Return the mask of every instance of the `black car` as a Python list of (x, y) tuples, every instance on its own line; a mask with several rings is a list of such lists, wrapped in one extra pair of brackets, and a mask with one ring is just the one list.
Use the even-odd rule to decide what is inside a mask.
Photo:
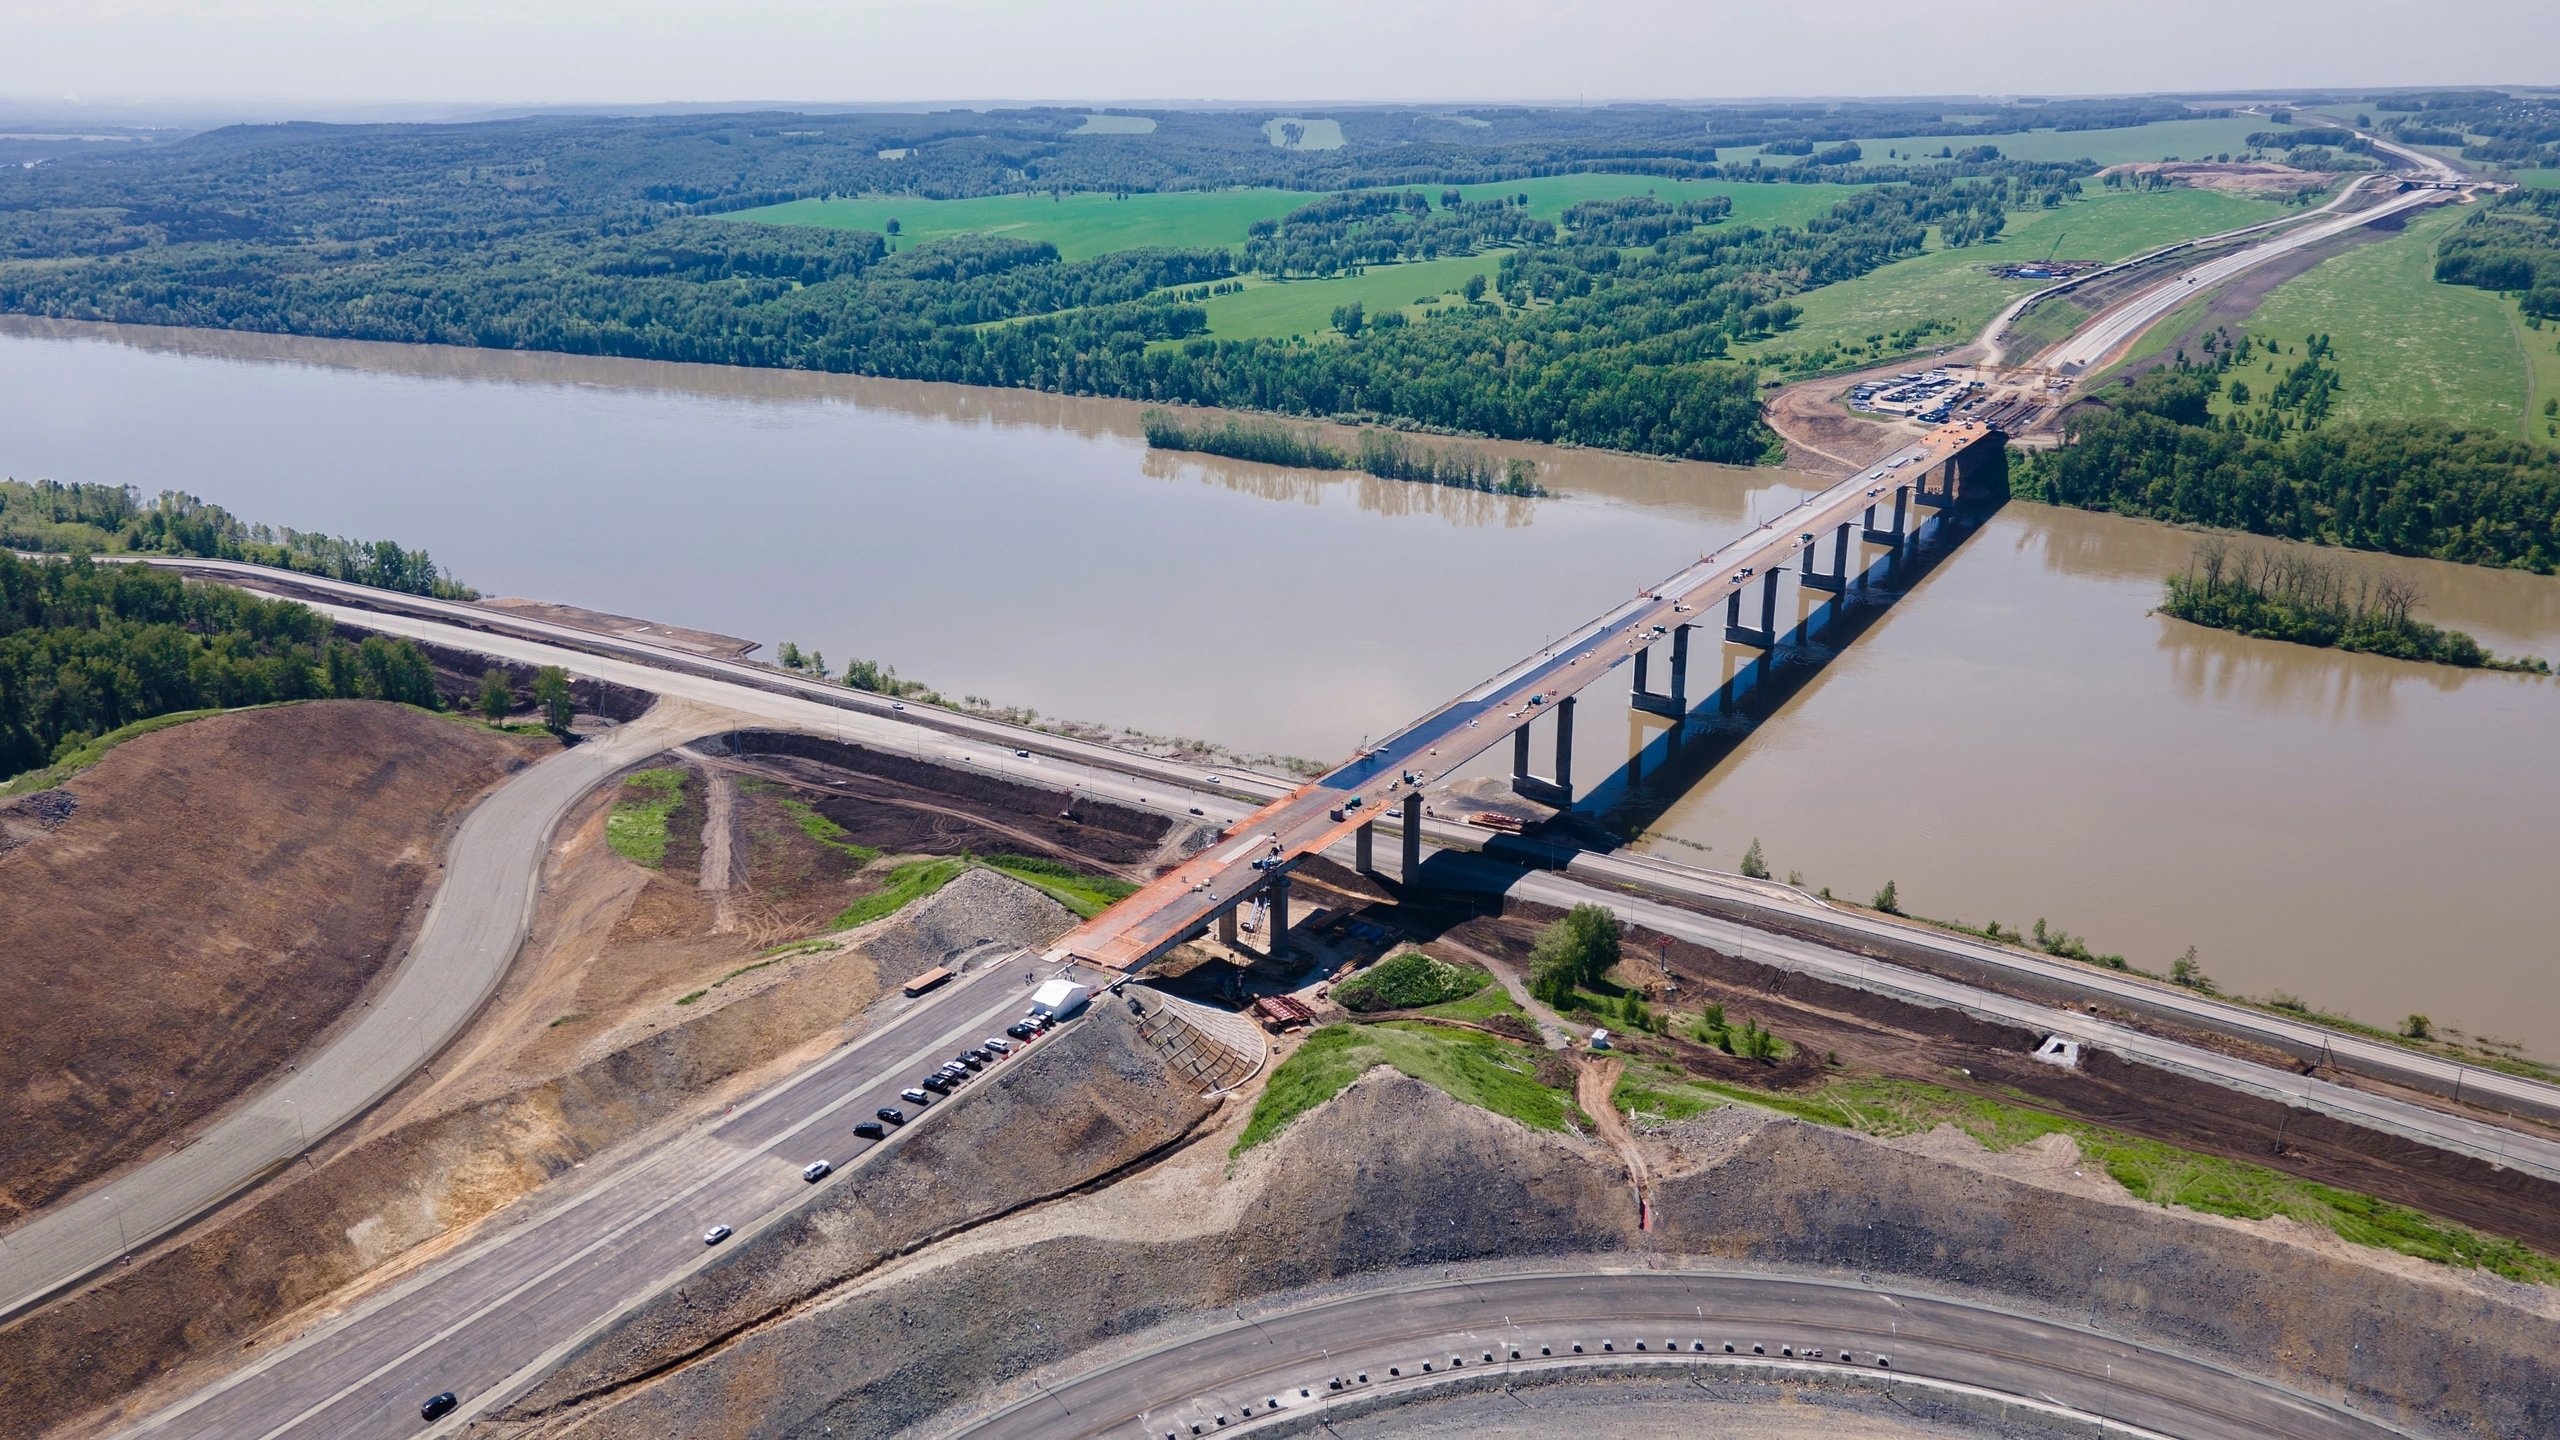
[(884, 1139), (886, 1132), (884, 1127), (879, 1121), (863, 1121), (854, 1126), (854, 1132), (858, 1137), (871, 1140)]
[(432, 1396), (420, 1405), (422, 1419), (431, 1421), (441, 1418), (458, 1407), (458, 1398), (454, 1391), (445, 1391)]
[(953, 1088), (953, 1083), (939, 1072), (919, 1082), (928, 1090), (947, 1095)]
[(1027, 1022), (1018, 1022), (1007, 1026), (1005, 1033), (1016, 1040), (1027, 1040), (1035, 1034), (1035, 1028)]
[(964, 1054), (956, 1057), (952, 1063), (962, 1065), (971, 1071), (983, 1070), (985, 1062), (983, 1058), (972, 1054)]
[(879, 1120), (893, 1125), (904, 1125), (907, 1117), (903, 1111), (894, 1107), (882, 1107), (876, 1113)]

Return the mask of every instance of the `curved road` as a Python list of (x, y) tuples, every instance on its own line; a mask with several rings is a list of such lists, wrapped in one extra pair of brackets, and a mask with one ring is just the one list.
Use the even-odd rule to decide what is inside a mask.
[(466, 1024), (503, 977), (531, 923), (543, 862), (553, 831), (570, 806), (618, 769), (689, 737), (681, 728), (643, 721), (547, 758), (506, 782), (469, 812), (446, 847), (444, 872), (415, 940), (369, 1006), (339, 1038), (274, 1084), (228, 1111), (184, 1148), (144, 1164), (109, 1186), (86, 1193), (0, 1235), (0, 1315), (6, 1315), (102, 1268), (161, 1234), (180, 1226), (296, 1156), (400, 1085)]
[(1497, 1373), (1635, 1364), (1696, 1367), (1699, 1383), (1712, 1386), (1725, 1366), (1790, 1369), (1814, 1378), (1841, 1370), (1997, 1395), (2052, 1415), (2105, 1420), (2127, 1432), (2200, 1440), (2380, 1440), (2406, 1432), (2256, 1377), (2095, 1332), (1956, 1301), (1808, 1279), (1721, 1273), (1639, 1271), (1533, 1275), (1422, 1284), (1252, 1316), (1038, 1388), (1035, 1394), (952, 1434), (975, 1440), (1158, 1440), (1306, 1422), (1336, 1399), (1423, 1394), (1437, 1385)]
[[(372, 1011), (327, 1051), (221, 1120), (197, 1142), (0, 1236), (0, 1315), (48, 1295), (191, 1219), (294, 1156), (385, 1094), (459, 1031), (494, 987), (526, 933), (548, 836), (571, 802), (619, 768), (681, 741), (743, 723), (805, 730), (1034, 784), (1068, 787), (1175, 817), (1196, 804), (1210, 822), (1230, 822), (1295, 787), (1277, 778), (1148, 757), (941, 711), (899, 711), (888, 699), (735, 662), (719, 661), (478, 609), (214, 561), (177, 567), (337, 596), (316, 606), (350, 623), (531, 664), (546, 664), (725, 712), (645, 721), (542, 762), (472, 811), (448, 848), (446, 874), (417, 941)], [(1550, 903), (1608, 903), (1670, 933), (1868, 989), (2074, 1036), (2128, 1057), (2558, 1180), (2560, 1144), (2530, 1134), (2186, 1046), (2056, 1007), (1980, 989), (1748, 925), (1750, 915), (1814, 923), (1935, 952), (2045, 992), (2142, 1010), (2372, 1075), (2529, 1114), (2560, 1116), (2560, 1088), (2237, 1007), (2140, 979), (1832, 908), (1794, 891), (1633, 855), (1572, 854), (1563, 872), (1525, 875), (1478, 861), (1477, 882)], [(1425, 822), (1433, 848), (1469, 851), (1486, 843), (1482, 833), (1444, 822)], [(1728, 920), (1630, 897), (1630, 890), (1744, 915)]]

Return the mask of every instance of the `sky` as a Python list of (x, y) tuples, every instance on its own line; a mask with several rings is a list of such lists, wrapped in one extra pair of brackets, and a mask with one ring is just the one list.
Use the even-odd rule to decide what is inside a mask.
[(1259, 0), (504, 0), (0, 0), (0, 96), (17, 105), (197, 102), (236, 109), (242, 118), (296, 118), (398, 102), (467, 105), (723, 102), (1548, 100), (1995, 94), (2050, 95), (2291, 87), (2560, 82), (2560, 32), (2548, 0), (2148, 0), (2006, 0)]

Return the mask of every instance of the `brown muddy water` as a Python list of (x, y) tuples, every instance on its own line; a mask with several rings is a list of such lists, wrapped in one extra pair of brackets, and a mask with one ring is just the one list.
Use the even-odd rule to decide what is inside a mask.
[[(1146, 451), (1134, 404), (772, 371), (0, 320), (0, 473), (191, 490), (253, 519), (421, 545), (485, 593), (535, 596), (886, 662), (947, 691), (1257, 750), (1331, 757), (1445, 699), (1816, 487), (1788, 474), (1521, 446), (1559, 497), (1535, 502)], [(1862, 899), (1889, 878), (1916, 913), (2025, 926), (2040, 916), (2156, 970), (2193, 944), (2208, 973), (2235, 990), (2281, 990), (2379, 1022), (2409, 1013), (2560, 1056), (2560, 948), (2549, 939), (2560, 854), (2560, 684), (2320, 652), (2203, 631), (2147, 613), (2194, 537), (2144, 522), (2011, 505), (1662, 813), (1644, 844), (1670, 858), (1730, 869), (1756, 835), (1776, 871)], [(2386, 562), (2419, 575), (2428, 619), (2470, 631), (2494, 650), (2560, 656), (2560, 581), (2420, 562)], [(1590, 693), (1574, 764), (1587, 789), (1658, 731), (1609, 712)]]

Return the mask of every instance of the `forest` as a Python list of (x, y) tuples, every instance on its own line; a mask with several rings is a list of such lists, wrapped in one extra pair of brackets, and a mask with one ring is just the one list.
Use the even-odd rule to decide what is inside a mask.
[(2464, 632), (2441, 628), (2414, 617), (2423, 596), (2413, 582), (2370, 566), (2255, 547), (2234, 547), (2216, 536), (2200, 542), (2187, 570), (2168, 577), (2161, 612), (2192, 623), (2292, 643), (2470, 668), (2495, 668), (2547, 675), (2550, 666), (2538, 658), (2499, 659)]
[(2271, 438), (2208, 415), (2215, 379), (2210, 371), (2164, 368), (2073, 417), (2066, 446), (2034, 456), (2013, 469), (2014, 493), (2047, 502), (2360, 549), (2549, 573), (2560, 565), (2560, 452), (2435, 420), (2340, 423)]
[(2439, 282), (2520, 293), (2523, 313), (2543, 320), (2560, 320), (2560, 190), (2520, 189), (2502, 195), (2470, 217), (2440, 243), (2434, 274)]
[(80, 482), (0, 480), (0, 547), (55, 553), (142, 553), (251, 562), (378, 588), (450, 599), (477, 599), (477, 592), (445, 575), (425, 551), (405, 549), (392, 541), (360, 541), (245, 522), (223, 508), (173, 490), (145, 503), (133, 487)]
[(25, 561), (0, 549), (0, 780), (42, 766), (81, 743), (133, 722), (190, 710), (313, 698), (371, 698), (439, 708), (433, 668), (412, 643), (372, 635), (356, 645), (335, 636), (329, 619), (301, 604), (258, 597), (233, 587), (188, 582), (165, 570), (73, 559)]
[[(1312, 152), (1271, 145), (1256, 115), (1162, 111), (1152, 134), (1075, 136), (1079, 112), (542, 118), (466, 125), (236, 127), (141, 151), (0, 172), (0, 310), (87, 319), (834, 371), (1268, 410), (1738, 462), (1771, 456), (1749, 370), (1725, 361), (1731, 346), (1789, 324), (1793, 295), (1917, 252), (1930, 225), (1960, 244), (1999, 234), (2007, 205), (2062, 202), (2088, 166), (2006, 162), (1993, 146), (1882, 167), (1859, 165), (1852, 136), (2114, 126), (2183, 112), (2162, 102), (2111, 101), (2005, 106), (1614, 106), (1591, 110), (1381, 108), (1347, 113), (1344, 147)], [(1067, 262), (1050, 245), (988, 233), (906, 245), (880, 234), (709, 219), (714, 213), (815, 194), (1146, 190), (1248, 184), (1332, 191), (1226, 248), (1128, 250)], [(1408, 324), (1347, 325), (1323, 343), (1208, 337), (1202, 294), (1255, 271), (1275, 278), (1340, 274), (1387, 262), (1490, 252), (1504, 255), (1494, 294)], [(1733, 226), (1727, 199), (1577, 205), (1560, 228), (1507, 197), (1467, 199), (1449, 186), (1585, 169), (1713, 175), (1718, 146), (1805, 140), (1816, 162), (1757, 178), (1864, 182), (1860, 194), (1802, 229)]]

